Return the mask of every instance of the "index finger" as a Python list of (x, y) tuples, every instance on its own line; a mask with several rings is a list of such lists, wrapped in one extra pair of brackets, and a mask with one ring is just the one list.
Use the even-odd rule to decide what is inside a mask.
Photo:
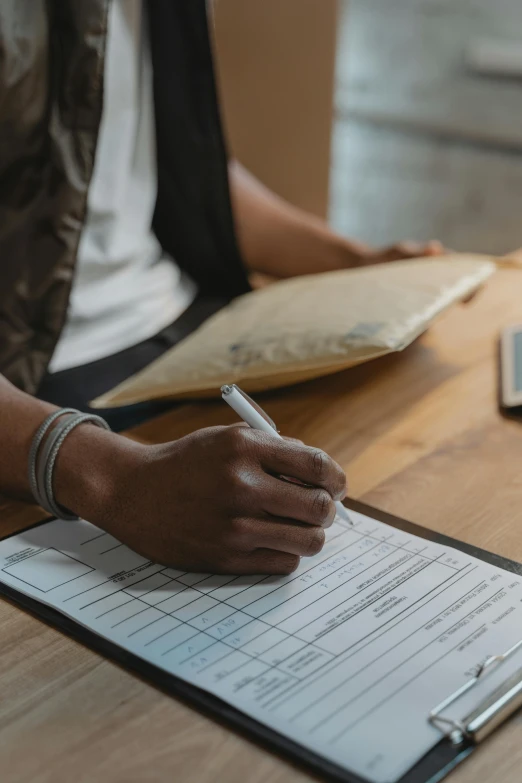
[(310, 447), (283, 439), (275, 439), (265, 435), (259, 442), (261, 447), (259, 457), (262, 468), (267, 472), (276, 476), (281, 475), (292, 478), (309, 485), (325, 489), (333, 499), (340, 500), (346, 496), (346, 476), (341, 467), (328, 455), (321, 449)]

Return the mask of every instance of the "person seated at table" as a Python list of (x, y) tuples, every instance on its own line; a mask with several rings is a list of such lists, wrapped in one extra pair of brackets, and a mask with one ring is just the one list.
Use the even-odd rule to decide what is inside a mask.
[[(0, 493), (32, 501), (27, 466), (31, 444), (41, 423), (62, 405), (88, 412), (90, 400), (141, 369), (232, 298), (249, 290), (249, 272), (284, 277), (341, 269), (400, 257), (439, 253), (439, 244), (404, 244), (379, 252), (338, 236), (321, 221), (285, 203), (255, 180), (237, 161), (228, 160), (220, 125), (210, 49), (205, 0), (184, 3), (113, 0), (108, 5), (100, 0), (34, 1), (29, 12), (25, 3), (7, 2), (0, 15), (3, 54), (0, 66)], [(187, 570), (286, 573), (296, 568), (300, 557), (318, 552), (324, 541), (324, 527), (334, 519), (334, 500), (345, 496), (345, 473), (328, 455), (291, 440), (276, 441), (242, 426), (203, 429), (177, 441), (155, 446), (141, 445), (86, 422), (69, 433), (57, 454), (51, 490), (55, 504), (100, 526), (146, 556)], [(154, 406), (117, 412), (109, 419), (117, 430), (161, 409)], [(309, 486), (284, 483), (278, 475), (295, 477)]]

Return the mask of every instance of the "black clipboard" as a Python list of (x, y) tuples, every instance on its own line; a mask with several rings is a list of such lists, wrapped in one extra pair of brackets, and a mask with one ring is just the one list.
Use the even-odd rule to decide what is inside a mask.
[[(72, 638), (137, 674), (163, 691), (180, 699), (270, 750), (285, 757), (306, 770), (315, 773), (320, 779), (334, 783), (369, 783), (365, 779), (340, 766), (333, 763), (273, 730), (213, 695), (151, 664), (91, 631), (53, 609), (0, 582), (0, 595), (48, 624), (57, 628)], [(450, 546), (483, 561), (522, 577), (522, 565), (518, 563), (452, 538), (435, 532), (354, 500), (346, 499), (343, 504), (349, 509), (371, 517), (405, 532), (436, 543)], [(466, 737), (457, 745), (453, 744), (448, 737), (444, 737), (396, 783), (437, 783), (473, 752), (478, 745)], [(48, 519), (38, 525), (52, 521)]]

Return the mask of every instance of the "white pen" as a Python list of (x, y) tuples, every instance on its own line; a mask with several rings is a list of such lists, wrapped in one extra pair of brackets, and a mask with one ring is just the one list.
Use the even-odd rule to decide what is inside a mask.
[[(257, 403), (256, 403), (237, 386), (234, 384), (221, 386), (222, 399), (232, 408), (247, 425), (254, 429), (259, 430), (276, 437), (282, 437), (278, 431), (276, 425)], [(335, 501), (336, 512), (339, 517), (350, 524), (353, 524), (343, 504), (339, 501)]]

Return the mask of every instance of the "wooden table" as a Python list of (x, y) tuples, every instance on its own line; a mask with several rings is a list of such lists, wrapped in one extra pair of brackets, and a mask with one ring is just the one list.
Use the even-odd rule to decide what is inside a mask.
[[(352, 495), (396, 514), (515, 559), (522, 560), (522, 423), (502, 419), (496, 408), (496, 340), (501, 326), (522, 320), (522, 271), (500, 271), (473, 303), (452, 309), (420, 340), (403, 353), (329, 378), (265, 396), (264, 403), (283, 431), (329, 451), (348, 471)], [(175, 700), (5, 602), (0, 602), (0, 776), (3, 783), (65, 783), (87, 781), (138, 783), (173, 780), (194, 783), (299, 783), (316, 779)], [(522, 778), (521, 715), (509, 722), (450, 777), (451, 783), (485, 782), (518, 783)], [(161, 441), (177, 437), (198, 427), (232, 421), (232, 414), (220, 403), (184, 406), (140, 428), (135, 434), (145, 441)], [(18, 506), (0, 510), (0, 529), (5, 533), (27, 524), (35, 510)]]

